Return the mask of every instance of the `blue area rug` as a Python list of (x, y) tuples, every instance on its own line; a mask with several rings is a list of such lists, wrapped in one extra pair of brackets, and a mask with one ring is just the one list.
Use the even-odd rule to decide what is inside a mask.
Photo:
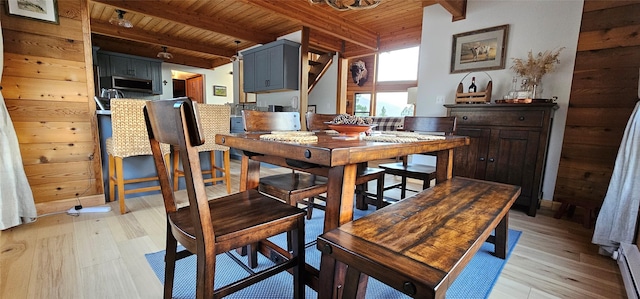
[[(486, 298), (490, 293), (506, 262), (506, 261), (492, 255), (494, 248), (493, 244), (485, 243), (475, 255), (447, 292), (446, 298)], [(285, 272), (279, 274), (233, 294), (225, 298), (253, 299), (258, 298), (267, 298), (280, 299), (291, 298), (293, 293), (291, 275)], [(176, 268), (173, 298), (195, 298), (196, 256), (191, 256), (176, 262)], [(247, 259), (239, 256), (234, 252), (217, 255), (216, 268), (216, 289), (247, 275), (245, 271), (231, 259), (231, 255), (243, 261)], [(382, 298), (389, 299), (409, 297), (385, 285), (370, 277), (366, 295), (366, 298)], [(313, 242), (322, 231), (324, 212), (314, 208), (313, 218), (305, 223), (306, 243)], [(159, 279), (163, 284), (164, 278), (164, 250), (146, 255), (147, 261)], [(306, 249), (306, 262), (318, 269), (321, 254), (313, 244)], [(509, 229), (507, 260), (520, 237), (521, 232)], [(272, 265), (271, 261), (259, 254), (259, 265), (256, 271)], [(270, 239), (281, 246), (287, 243), (285, 235), (281, 234)], [(374, 211), (374, 207), (366, 211), (354, 210), (354, 218), (358, 218)], [(306, 298), (317, 298), (317, 293), (308, 287), (306, 291)]]

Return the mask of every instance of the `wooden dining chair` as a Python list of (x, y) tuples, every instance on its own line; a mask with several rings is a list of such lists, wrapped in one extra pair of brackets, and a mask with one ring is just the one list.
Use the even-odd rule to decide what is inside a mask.
[[(383, 207), (384, 183), (384, 170), (380, 168), (369, 167), (365, 164), (359, 165), (358, 172), (356, 179), (356, 208), (366, 210), (369, 204), (373, 204), (377, 209)], [(327, 123), (333, 120), (333, 119), (340, 114), (323, 114), (308, 112), (305, 115), (308, 131), (317, 131), (330, 130)], [(376, 193), (371, 193), (367, 191), (368, 182), (372, 181), (377, 179)], [(311, 205), (307, 212), (310, 215), (313, 207), (317, 207), (317, 205)]]
[[(261, 177), (259, 181), (259, 191), (282, 200), (287, 203), (292, 205), (303, 204), (309, 207), (313, 199), (320, 196), (327, 191), (327, 178), (313, 174), (297, 171), (293, 171), (289, 173), (280, 174)], [(300, 122), (300, 114), (297, 112), (271, 112), (242, 110), (245, 131), (251, 132), (292, 131), (299, 131), (301, 127)], [(307, 215), (307, 219), (311, 219), (311, 215), (312, 209), (308, 208)]]
[[(304, 270), (304, 211), (300, 209), (265, 196), (253, 189), (209, 200), (206, 195), (197, 146), (204, 144), (202, 129), (198, 116), (197, 106), (188, 99), (180, 99), (147, 101), (144, 112), (148, 127), (148, 139), (152, 149), (155, 165), (159, 174), (167, 221), (164, 294), (164, 299), (172, 298), (172, 294), (176, 260), (194, 254), (197, 258), (196, 277), (196, 298), (221, 298), (281, 272), (291, 271), (293, 278), (294, 298), (304, 298), (305, 288), (302, 275)], [(258, 242), (266, 247), (274, 266), (255, 272), (247, 269), (247, 276), (231, 284), (215, 289), (214, 284), (216, 277), (216, 255)], [(175, 195), (169, 175), (170, 171), (163, 158), (159, 143), (167, 143), (178, 148), (184, 169), (189, 206), (177, 208)], [(266, 238), (290, 231), (293, 241), (289, 249), (278, 248)], [(187, 250), (177, 252), (177, 241)]]
[[(423, 181), (422, 190), (429, 188), (431, 180), (435, 179), (436, 174), (436, 170), (435, 166), (428, 165), (417, 163), (408, 163), (408, 156), (402, 156), (399, 162), (387, 163), (378, 165), (384, 170), (386, 174), (401, 176), (401, 182), (384, 188), (385, 190), (389, 190), (393, 188), (401, 188), (401, 199), (406, 198), (407, 184), (407, 177)], [(404, 118), (404, 131), (413, 132), (434, 133), (448, 135), (454, 135), (456, 131), (456, 117), (432, 117), (420, 116), (410, 117), (408, 116)], [(410, 191), (418, 192), (419, 191), (411, 190)]]
[[(203, 104), (199, 103), (198, 108), (205, 141), (205, 143), (197, 147), (198, 151), (208, 153), (209, 157), (209, 168), (202, 170), (202, 173), (210, 176), (204, 179), (205, 184), (210, 183), (224, 182), (228, 194), (232, 193), (231, 192), (230, 163), (230, 148), (226, 146), (215, 144), (215, 136), (218, 134), (230, 133), (230, 106), (224, 105)], [(178, 190), (179, 182), (179, 178), (184, 176), (184, 172), (179, 168), (180, 155), (179, 151), (175, 151), (173, 161), (173, 182), (174, 190)], [(216, 162), (216, 152), (222, 152), (222, 167), (218, 166)], [(217, 176), (219, 171), (222, 176)]]

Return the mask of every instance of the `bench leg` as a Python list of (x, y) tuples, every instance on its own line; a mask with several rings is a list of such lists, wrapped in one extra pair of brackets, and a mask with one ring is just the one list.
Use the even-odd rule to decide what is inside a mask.
[(506, 259), (507, 250), (508, 232), (508, 221), (509, 213), (507, 212), (495, 229), (495, 255), (502, 259)]

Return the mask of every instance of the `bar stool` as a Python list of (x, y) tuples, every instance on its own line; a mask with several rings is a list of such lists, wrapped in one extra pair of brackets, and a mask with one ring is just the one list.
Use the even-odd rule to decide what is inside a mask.
[[(215, 139), (216, 134), (230, 133), (230, 107), (226, 105), (198, 104), (197, 103), (200, 116), (200, 120), (204, 136), (205, 143), (196, 147), (199, 152), (209, 152), (210, 169), (206, 170), (202, 170), (202, 174), (207, 174), (212, 177), (204, 179), (204, 183), (215, 183), (223, 180), (226, 184), (227, 194), (231, 194), (230, 165), (230, 151), (229, 147), (216, 144)], [(178, 190), (179, 178), (184, 176), (184, 172), (179, 166), (179, 151), (174, 151), (173, 164), (173, 186), (174, 190)], [(223, 167), (218, 167), (216, 161), (216, 151), (221, 151), (223, 154)], [(217, 173), (219, 171), (223, 174), (219, 178)]]
[[(115, 195), (115, 188), (117, 187), (118, 198), (121, 214), (126, 213), (125, 198), (125, 194), (131, 194), (151, 191), (160, 190), (160, 185), (134, 188), (126, 190), (123, 187), (128, 184), (159, 181), (157, 175), (152, 177), (144, 177), (124, 179), (123, 160), (125, 158), (137, 156), (153, 156), (149, 143), (146, 124), (144, 118), (143, 110), (146, 101), (137, 99), (111, 99), (111, 104), (112, 136), (106, 140), (106, 149), (108, 154), (109, 174), (109, 197), (110, 201), (114, 201)], [(166, 144), (162, 144), (162, 152), (166, 161), (169, 161), (170, 147)]]

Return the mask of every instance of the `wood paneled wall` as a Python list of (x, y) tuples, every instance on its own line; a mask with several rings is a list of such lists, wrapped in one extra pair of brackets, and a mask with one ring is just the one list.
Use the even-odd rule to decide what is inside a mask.
[(640, 64), (640, 1), (595, 1), (585, 0), (579, 40), (563, 144), (555, 191), (554, 200), (590, 208), (599, 208), (606, 193), (613, 169), (619, 146), (629, 117), (638, 99), (638, 80)]
[(84, 207), (104, 203), (97, 122), (95, 111), (91, 45), (87, 2), (83, 0), (58, 1), (59, 24), (53, 24), (7, 15), (5, 7), (1, 7), (4, 42), (4, 69), (1, 83), (3, 87), (2, 92), (17, 133), (26, 174), (33, 192), (39, 215), (66, 210), (76, 205), (79, 198)]

